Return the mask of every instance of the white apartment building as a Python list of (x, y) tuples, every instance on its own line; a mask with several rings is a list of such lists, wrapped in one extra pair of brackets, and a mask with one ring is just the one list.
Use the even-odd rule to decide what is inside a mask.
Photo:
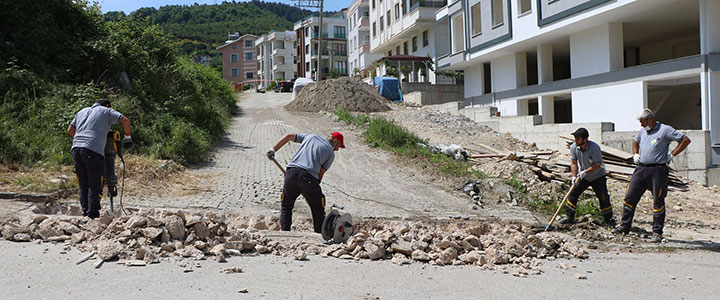
[(382, 54), (374, 54), (370, 52), (370, 41), (369, 0), (355, 0), (348, 9), (347, 13), (348, 29), (348, 41), (349, 55), (348, 59), (350, 76), (358, 75), (360, 71), (372, 65), (373, 62), (383, 56)]
[[(321, 79), (326, 79), (333, 73), (339, 76), (348, 76), (347, 26), (347, 21), (343, 11), (333, 16), (323, 16), (323, 28), (321, 32), (319, 27), (319, 19), (316, 15), (308, 17), (295, 23), (294, 27), (297, 37), (296, 45), (297, 67), (298, 76), (315, 79), (318, 58), (322, 59)], [(318, 34), (322, 32), (322, 41), (323, 45), (318, 52)]]
[[(449, 28), (451, 48), (438, 53), (439, 70), (464, 70), (465, 106), (480, 115), (464, 112), (480, 122), (498, 122), (504, 116), (508, 119), (516, 118), (518, 126), (502, 129), (520, 138), (553, 148), (562, 148), (557, 141), (557, 134), (567, 135), (571, 129), (583, 125), (590, 130), (592, 139), (630, 151), (631, 137), (641, 128), (635, 116), (645, 107), (654, 110), (658, 120), (681, 130), (690, 136), (693, 144), (671, 166), (696, 181), (707, 184), (720, 184), (720, 48), (720, 0), (454, 0), (436, 12), (436, 25)], [(498, 113), (501, 118), (488, 118), (488, 106), (493, 114)]]
[[(370, 48), (372, 53), (387, 57), (406, 55), (416, 57), (418, 63), (413, 64), (413, 69), (405, 80), (412, 82), (423, 82), (438, 83), (432, 66), (421, 68), (419, 62), (435, 59), (437, 53), (449, 53), (449, 28), (445, 26), (439, 26), (435, 24), (437, 10), (447, 5), (447, 0), (369, 0), (370, 11), (369, 15), (370, 29)], [(412, 58), (403, 58), (403, 61), (407, 62)], [(384, 75), (384, 67), (378, 75)]]
[(268, 34), (264, 34), (254, 42), (259, 53), (257, 57), (259, 65), (258, 76), (261, 81), (260, 85), (264, 87), (268, 86), (269, 82), (277, 80), (294, 80), (297, 76), (297, 69), (295, 58), (295, 49), (296, 33), (293, 31), (281, 31), (277, 32), (272, 32)]

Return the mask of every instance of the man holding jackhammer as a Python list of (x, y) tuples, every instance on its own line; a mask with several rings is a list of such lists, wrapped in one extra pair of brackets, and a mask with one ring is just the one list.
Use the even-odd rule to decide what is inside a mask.
[(300, 143), (300, 147), (293, 157), (286, 170), (281, 198), (281, 207), (280, 222), (282, 231), (290, 231), (292, 222), (292, 212), (297, 196), (303, 195), (311, 209), (315, 233), (320, 233), (325, 216), (325, 197), (320, 186), (323, 176), (333, 163), (336, 151), (340, 148), (345, 148), (343, 135), (338, 132), (334, 132), (327, 138), (312, 134), (285, 134), (266, 154), (269, 160), (274, 160), (275, 153), (289, 141)]
[[(656, 121), (654, 113), (649, 109), (643, 109), (638, 117), (642, 128), (635, 137), (632, 144), (633, 156), (634, 161), (637, 165), (627, 189), (624, 201), (623, 212), (621, 224), (614, 229), (612, 233), (629, 233), (637, 204), (647, 189), (651, 190), (653, 197), (653, 233), (652, 242), (660, 243), (662, 239), (665, 216), (665, 198), (667, 194), (669, 168), (668, 164), (690, 144), (690, 139), (684, 134), (667, 125)], [(668, 152), (671, 141), (680, 143), (672, 152)]]
[(99, 217), (100, 205), (105, 170), (104, 151), (109, 129), (114, 124), (120, 123), (124, 132), (123, 147), (128, 148), (132, 147), (130, 120), (111, 108), (111, 103), (108, 99), (100, 98), (90, 107), (84, 108), (76, 114), (67, 129), (67, 133), (73, 138), (72, 145), (72, 155), (79, 188), (80, 202), (84, 216), (95, 218)]
[(605, 168), (600, 147), (598, 144), (588, 139), (590, 133), (584, 128), (578, 128), (573, 134), (575, 142), (570, 147), (572, 182), (573, 188), (566, 206), (566, 217), (559, 222), (562, 224), (573, 224), (574, 220), (579, 196), (591, 185), (599, 201), (601, 213), (607, 225), (611, 228), (615, 226), (615, 221), (613, 217), (612, 207), (609, 198)]

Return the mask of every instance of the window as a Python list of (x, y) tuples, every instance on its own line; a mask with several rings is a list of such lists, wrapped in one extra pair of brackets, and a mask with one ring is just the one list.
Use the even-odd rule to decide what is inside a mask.
[(388, 56), (392, 56), (392, 50), (389, 50), (388, 52)]
[(245, 47), (253, 47), (254, 44), (252, 40), (245, 40)]
[(482, 30), (481, 11), (481, 3), (477, 3), (479, 4), (474, 5), (471, 10), (472, 24), (472, 34), (475, 35), (480, 34)]
[(372, 4), (372, 9), (375, 9), (376, 5), (376, 0), (371, 0)]
[(400, 19), (400, 8), (399, 3), (396, 3), (395, 6), (395, 20), (398, 21), (396, 20)]
[(503, 12), (503, 0), (492, 0), (492, 9), (491, 7), (492, 13), (492, 21), (493, 27), (499, 26), (503, 24), (504, 23)]
[(427, 47), (429, 44), (429, 38), (428, 34), (429, 35), (427, 30), (423, 32), (423, 47)]
[(235, 45), (234, 43), (231, 47), (232, 49), (236, 49), (237, 47), (236, 43)]
[(372, 24), (372, 33), (373, 37), (376, 37), (376, 24), (374, 21)]
[(306, 55), (310, 54), (310, 50), (309, 45), (306, 45), (305, 49), (305, 53)]
[(380, 18), (379, 24), (380, 22), (380, 31), (382, 32), (384, 29), (384, 18), (382, 15)]
[(464, 33), (463, 18), (463, 14), (461, 14), (454, 18), (453, 17), (452, 27), (453, 33), (452, 37), (453, 47), (453, 53), (458, 52), (464, 50)]
[(231, 76), (234, 77), (238, 77), (239, 75), (238, 69), (235, 69), (235, 68), (231, 70)]
[(334, 37), (343, 39), (346, 38), (346, 30), (344, 26), (334, 26)]
[(305, 35), (305, 37), (308, 37), (309, 35), (309, 27), (306, 27), (304, 31)]
[(253, 72), (246, 72), (246, 74), (245, 74), (247, 79), (252, 79), (254, 75)]
[(405, 41), (403, 44), (404, 53), (407, 55), (408, 53), (409, 55), (408, 41)]
[(231, 62), (238, 62), (238, 55), (236, 54), (231, 54)]
[(345, 61), (336, 61), (334, 64), (334, 69), (338, 71), (341, 74), (346, 74), (347, 72), (347, 62)]
[(386, 14), (387, 22), (387, 26), (389, 27), (391, 24), (391, 11), (389, 10), (388, 9)]
[(400, 47), (400, 46), (399, 44), (396, 48), (396, 54), (399, 55), (401, 54)]
[(245, 60), (253, 60), (253, 53), (251, 52), (246, 52), (245, 55)]
[(412, 39), (412, 51), (415, 52), (418, 50), (417, 41), (417, 36), (414, 36)]
[(347, 55), (347, 48), (345, 44), (343, 43), (336, 43), (332, 45), (332, 47), (334, 51), (334, 55)]
[(518, 4), (519, 12), (520, 15), (530, 12), (532, 8), (531, 7), (531, 0), (518, 0)]

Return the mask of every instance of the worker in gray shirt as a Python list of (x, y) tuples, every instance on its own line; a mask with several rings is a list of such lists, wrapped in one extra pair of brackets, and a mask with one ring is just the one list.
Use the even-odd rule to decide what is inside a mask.
[(320, 186), (325, 173), (330, 167), (334, 161), (335, 156), (334, 152), (341, 148), (345, 148), (343, 135), (338, 132), (334, 132), (327, 138), (312, 134), (285, 134), (266, 154), (267, 158), (274, 161), (275, 153), (288, 142), (292, 141), (301, 144), (298, 150), (293, 157), (286, 170), (281, 198), (280, 224), (283, 231), (290, 231), (292, 222), (292, 213), (296, 199), (302, 194), (311, 210), (315, 232), (320, 233), (325, 216), (325, 197)]
[(612, 207), (609, 198), (605, 168), (600, 147), (597, 143), (589, 140), (589, 132), (584, 128), (578, 128), (573, 134), (575, 142), (570, 147), (572, 183), (574, 187), (571, 192), (566, 207), (566, 217), (559, 222), (562, 224), (573, 224), (579, 196), (591, 185), (600, 203), (600, 211), (607, 225), (611, 228), (615, 226), (615, 221), (613, 217)]
[[(668, 125), (657, 122), (654, 113), (649, 109), (643, 109), (638, 117), (642, 128), (635, 137), (632, 145), (633, 159), (637, 166), (632, 176), (625, 195), (622, 220), (620, 225), (613, 230), (614, 233), (626, 233), (630, 230), (637, 203), (648, 188), (653, 193), (653, 236), (651, 241), (658, 243), (662, 241), (663, 230), (665, 217), (665, 198), (667, 193), (669, 169), (668, 165), (674, 157), (680, 154), (691, 142), (687, 136)], [(672, 140), (680, 143), (672, 152), (668, 152)]]
[(73, 139), (71, 151), (79, 187), (79, 194), (83, 215), (92, 218), (99, 217), (100, 205), (100, 200), (102, 196), (102, 190), (105, 171), (104, 154), (105, 145), (110, 127), (119, 122), (124, 130), (123, 148), (130, 148), (132, 144), (130, 123), (129, 119), (111, 108), (111, 102), (106, 99), (98, 99), (92, 106), (83, 109), (77, 113), (66, 130)]

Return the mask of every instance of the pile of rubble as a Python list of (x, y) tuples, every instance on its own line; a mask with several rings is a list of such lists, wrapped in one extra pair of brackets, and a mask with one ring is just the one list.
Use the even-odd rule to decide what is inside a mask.
[(309, 112), (332, 111), (336, 109), (342, 109), (353, 112), (373, 112), (386, 111), (390, 109), (387, 105), (387, 100), (381, 96), (372, 86), (362, 81), (356, 77), (344, 77), (342, 78), (324, 80), (318, 83), (308, 85), (298, 94), (297, 98), (287, 105), (286, 108), (292, 111)]
[[(566, 258), (587, 258), (588, 252), (579, 241), (566, 239), (556, 234), (536, 233), (526, 226), (475, 221), (416, 222), (412, 221), (368, 220), (356, 223), (356, 233), (344, 244), (327, 244), (317, 239), (289, 240), (273, 237), (272, 231), (279, 230), (276, 217), (231, 217), (210, 212), (200, 213), (188, 213), (180, 211), (168, 211), (158, 212), (140, 211), (128, 216), (116, 216), (104, 215), (96, 219), (62, 215), (33, 215), (6, 222), (0, 228), (4, 239), (19, 242), (38, 240), (49, 242), (64, 242), (90, 254), (86, 259), (95, 254), (100, 262), (112, 259), (127, 260), (134, 265), (156, 263), (168, 258), (201, 260), (213, 258), (222, 263), (230, 255), (244, 255), (271, 254), (303, 260), (310, 254), (348, 259), (386, 259), (398, 264), (421, 262), (437, 265), (476, 265), (491, 268), (495, 265), (514, 264), (526, 269), (533, 269), (540, 265), (543, 259)], [(296, 229), (310, 231), (310, 220), (300, 220)]]

